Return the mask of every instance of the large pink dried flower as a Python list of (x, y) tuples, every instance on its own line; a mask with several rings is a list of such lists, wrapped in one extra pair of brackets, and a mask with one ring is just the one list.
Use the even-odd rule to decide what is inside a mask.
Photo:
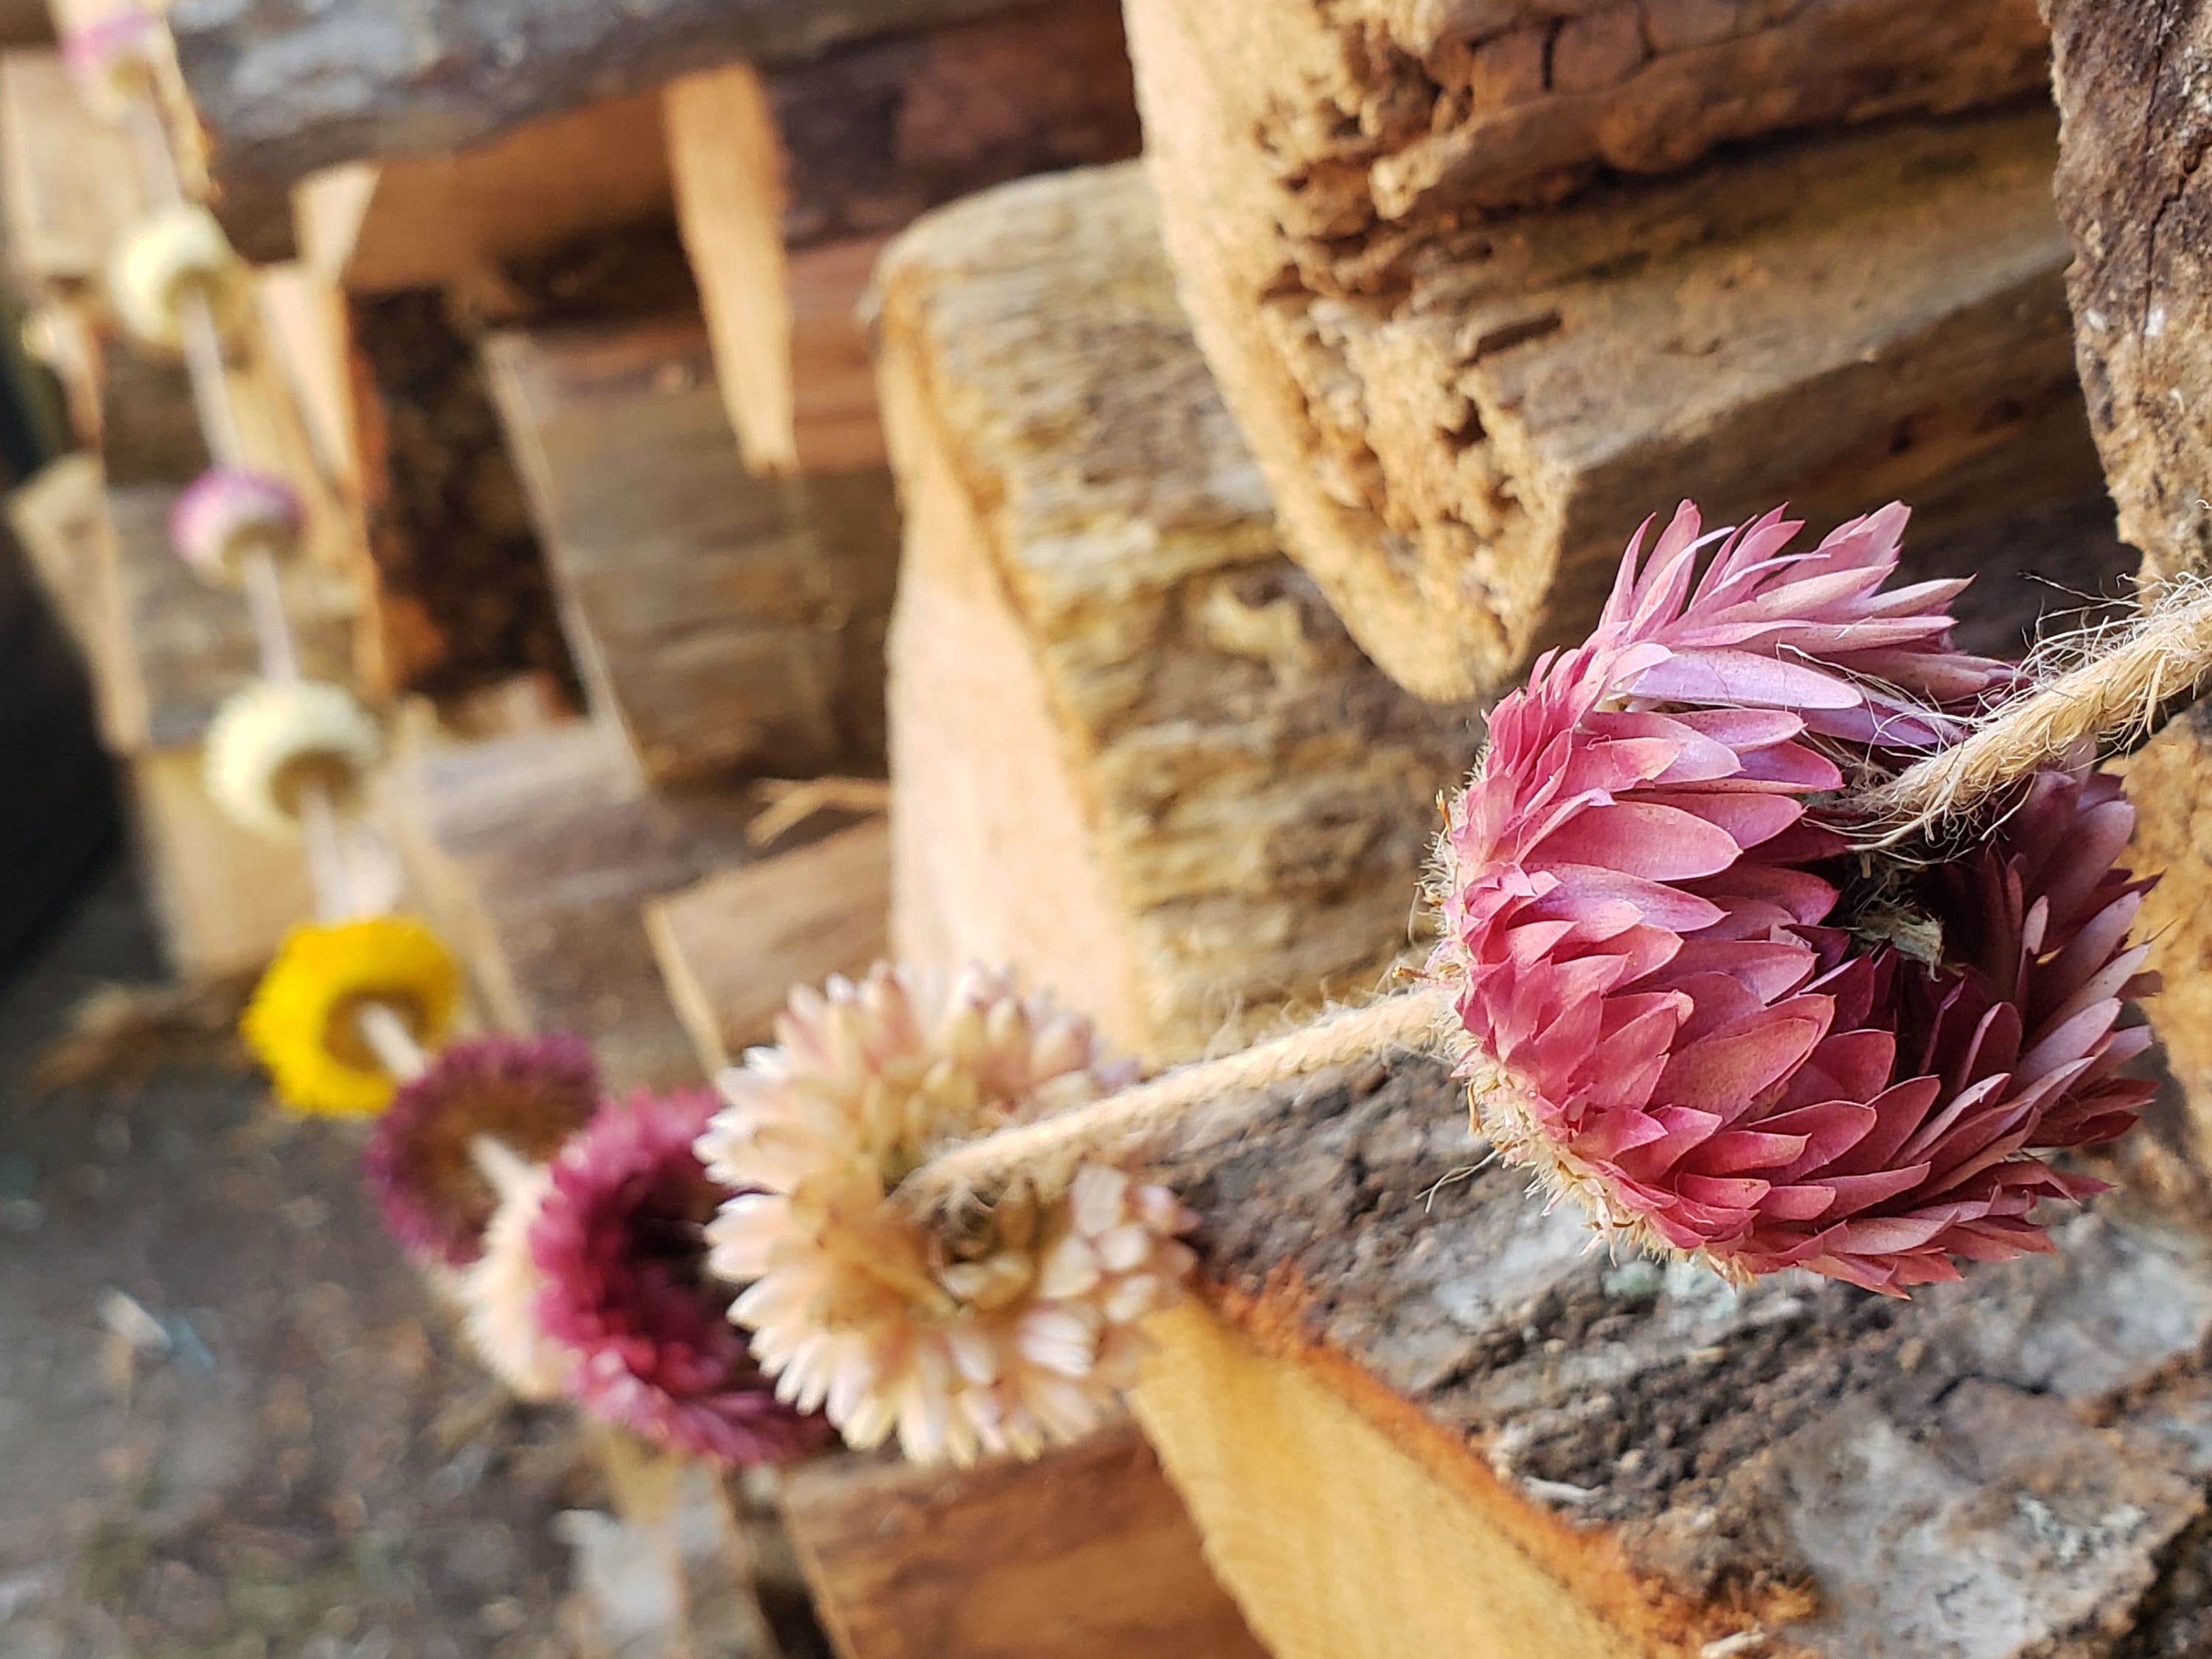
[(710, 1090), (693, 1089), (662, 1097), (644, 1092), (606, 1104), (551, 1166), (551, 1187), (530, 1235), (531, 1255), (545, 1284), (536, 1305), (538, 1323), (547, 1336), (575, 1355), (568, 1390), (583, 1407), (676, 1450), (734, 1465), (781, 1461), (802, 1454), (828, 1438), (829, 1425), (780, 1401), (727, 1316), (734, 1289), (707, 1275), (704, 1226), (732, 1192), (708, 1177), (693, 1147), (720, 1103)]
[(2043, 1197), (2078, 1197), (2094, 1184), (2053, 1170), (2042, 1154), (2106, 1139), (2125, 1128), (2148, 1090), (2114, 1074), (2148, 1037), (2117, 1025), (2124, 999), (2147, 988), (2124, 937), (2143, 887), (2112, 867), (2132, 816), (2108, 781), (2055, 773), (2039, 779), (2022, 809), (1965, 862), (1933, 872), (1859, 858), (1806, 811), (1853, 773), (1871, 776), (1960, 734), (1960, 720), (2011, 671), (1949, 647), (1948, 581), (1885, 592), (1905, 512), (1898, 507), (1841, 527), (1808, 556), (1781, 552), (1798, 526), (1773, 514), (1718, 543), (1695, 586), (1698, 520), (1686, 505), (1639, 570), (1640, 534), (1592, 639), (1540, 662), (1527, 689), (1499, 704), (1484, 763), (1451, 811), (1439, 851), (1443, 936), (1431, 967), (1458, 988), (1479, 1124), (1504, 1153), (1588, 1206), (1603, 1227), (1743, 1275), (1797, 1265), (1885, 1291), (1958, 1274), (1954, 1258), (1996, 1259), (2048, 1245), (2029, 1213)]
[(398, 1089), (390, 1107), (378, 1119), (364, 1156), (364, 1171), (392, 1235), (416, 1258), (459, 1267), (476, 1259), (500, 1196), (483, 1172), (475, 1150), (480, 1138), (495, 1139), (529, 1164), (551, 1160), (567, 1138), (590, 1120), (600, 1099), (600, 1077), (588, 1046), (574, 1036), (556, 1035), (537, 1038), (495, 1037), (453, 1044), (432, 1060), (422, 1077)]

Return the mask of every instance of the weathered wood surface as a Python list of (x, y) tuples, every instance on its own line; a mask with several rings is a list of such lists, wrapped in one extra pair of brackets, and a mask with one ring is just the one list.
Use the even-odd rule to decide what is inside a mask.
[(215, 981), (260, 972), (289, 928), (316, 913), (316, 894), (304, 854), (299, 846), (276, 842), (235, 823), (210, 799), (205, 788), (204, 750), (196, 745), (140, 752), (122, 762), (131, 804), (133, 840), (171, 969), (187, 981)]
[[(2212, 61), (2212, 5), (2129, 0), (2095, 6), (2050, 0), (2062, 132), (2056, 198), (2076, 256), (2068, 276), (2081, 379), (2122, 534), (2144, 555), (2144, 574), (2152, 579), (2212, 574), (2212, 507), (2206, 505), (2212, 457), (2212, 186), (2199, 167), (2212, 130), (2201, 86)], [(2127, 767), (2130, 793), (2140, 814), (2135, 854), (2144, 866), (2166, 872), (2147, 902), (2143, 921), (2166, 988), (2152, 1009), (2170, 1066), (2187, 1096), (2199, 1163), (2212, 1164), (2212, 719), (2201, 708), (2174, 722)]]
[(408, 745), (389, 775), (384, 811), (415, 901), (459, 954), (490, 1018), (499, 1028), (526, 1032), (570, 1031), (589, 1041), (612, 1087), (670, 1086), (699, 1080), (702, 1071), (659, 975), (641, 913), (643, 905), (751, 858), (744, 831), (752, 804), (732, 790), (639, 796), (605, 734), (586, 722), (570, 721), (552, 729), (485, 743)]
[(418, 693), (449, 702), (522, 673), (566, 680), (572, 673), (544, 557), (476, 351), (449, 316), (446, 296), (434, 289), (356, 300), (349, 307), (353, 434), (368, 550), (364, 630), (372, 682), (388, 693)]
[[(1979, 475), (1966, 497), (2080, 490), (2087, 463), (2060, 306), (2067, 246), (2049, 206), (2049, 117), (2030, 111), (1823, 137), (1717, 159), (1682, 180), (1601, 180), (1565, 204), (1491, 222), (1448, 187), (1491, 179), (1492, 137), (1401, 205), (1386, 190), (1406, 142), (1455, 103), (1389, 87), (1427, 85), (1418, 59), (1389, 50), (1383, 24), (1362, 58), (1304, 0), (1244, 7), (1133, 0), (1128, 21), (1167, 236), (1200, 342), (1270, 480), (1290, 544), (1369, 651), (1402, 683), (1429, 696), (1465, 696), (1510, 674), (1531, 647), (1577, 632), (1630, 530), (1686, 494), (1729, 516), (1789, 498), (1818, 521), (1849, 516), (1899, 495), (1936, 509), (1962, 466)], [(1760, 94), (1696, 106), (1742, 131), (2023, 89), (2040, 78), (2035, 21), (2018, 0), (1985, 6), (1799, 5), (1782, 21), (1680, 52), (1686, 66), (1753, 54)], [(1669, 64), (1663, 53), (1618, 84), (1568, 100), (1626, 149), (1609, 166), (1678, 164), (1715, 137), (1689, 107), (1643, 106), (1632, 94)], [(1636, 15), (1626, 6), (1556, 23), (1553, 77), (1571, 40)], [(1919, 54), (1924, 30), (2018, 46)], [(1367, 64), (1376, 84), (1323, 94)]]
[(888, 824), (878, 817), (838, 831), (817, 842), (711, 876), (698, 884), (647, 905), (643, 920), (672, 1005), (690, 1036), (702, 1070), (710, 1074), (727, 1066), (748, 1047), (773, 1040), (775, 1024), (794, 987), (819, 985), (835, 974), (857, 978), (888, 953), (890, 850)]
[(2118, 1659), (2197, 1650), (2212, 1546), (2212, 1391), (2198, 1358), (2212, 1330), (2212, 1244), (2106, 1199), (2054, 1230), (2060, 1248), (1899, 1302), (1794, 1275), (1735, 1292), (1705, 1271), (1608, 1258), (1568, 1208), (1550, 1213), (1468, 1138), (1464, 1096), (1434, 1062), (1401, 1059), (1255, 1098), (1167, 1152), (1160, 1166), (1202, 1217), (1200, 1304), (1154, 1322), (1162, 1346), (1135, 1402), (1227, 1585), (1277, 1659), (1481, 1651), (1547, 1659), (1626, 1655)]
[(135, 153), (125, 131), (94, 116), (77, 91), (57, 50), (18, 49), (0, 53), (0, 216), (4, 216), (7, 264), (25, 296), (34, 300), (80, 295), (101, 280), (118, 236), (140, 216), (146, 205)]
[(803, 775), (881, 764), (883, 641), (898, 554), (896, 507), (887, 476), (877, 470), (796, 480), (757, 479), (742, 465), (714, 383), (706, 333), (694, 311), (645, 321), (501, 332), (484, 345), (491, 382), (558, 588), (568, 633), (593, 713), (618, 729), (643, 776), (656, 782), (745, 771)]
[(397, 157), (385, 162), (349, 164), (302, 182), (295, 198), (301, 259), (353, 293), (385, 293), (411, 288), (447, 287), (485, 304), (497, 304), (507, 265), (599, 232), (668, 216), (672, 199), (659, 92), (649, 91), (532, 121), (477, 146), (440, 155)]
[(1478, 744), (1472, 708), (1435, 708), (1399, 690), (1358, 652), (1308, 579), (1281, 554), (1263, 484), (1192, 343), (1158, 241), (1155, 205), (1141, 168), (1132, 164), (1012, 184), (930, 216), (899, 240), (883, 269), (881, 325), (887, 414), (909, 521), (892, 649), (895, 939), (901, 955), (935, 963), (1012, 961), (1098, 1018), (1116, 1042), (1158, 1060), (1202, 1050), (1222, 1030), (1331, 990), (1366, 992), (1408, 948), (1408, 915), (1439, 792), (1464, 771)]
[(600, 0), (461, 0), (429, 7), (386, 0), (182, 0), (167, 12), (184, 79), (210, 146), (210, 170), (219, 206), (252, 258), (281, 255), (281, 216), (292, 185), (308, 174), (339, 163), (382, 156), (446, 153), (481, 143), (518, 123), (611, 98), (647, 91), (679, 75), (734, 60), (802, 61), (847, 39), (996, 10), (1006, 0), (645, 0), (611, 8)]
[(858, 1455), (816, 1461), (793, 1472), (786, 1486), (783, 1513), (840, 1659), (1028, 1659), (1042, 1653), (1109, 1659), (1261, 1659), (1261, 1651), (1201, 1560), (1197, 1534), (1140, 1434), (1124, 1424), (1030, 1464), (1001, 1460), (964, 1473)]

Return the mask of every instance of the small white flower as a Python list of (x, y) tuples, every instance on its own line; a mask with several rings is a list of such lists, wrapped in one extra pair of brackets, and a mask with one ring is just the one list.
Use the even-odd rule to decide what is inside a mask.
[(251, 298), (245, 269), (212, 214), (198, 204), (178, 204), (155, 211), (131, 228), (112, 260), (109, 295), (124, 325), (138, 339), (157, 346), (176, 349), (184, 342), (184, 307), (194, 293), (204, 295), (226, 335), (237, 326)]
[(206, 783), (211, 799), (233, 821), (276, 840), (297, 836), (302, 794), (309, 787), (322, 789), (342, 812), (356, 805), (380, 750), (380, 736), (374, 718), (342, 687), (321, 682), (257, 682), (227, 699), (208, 729), (205, 742)]

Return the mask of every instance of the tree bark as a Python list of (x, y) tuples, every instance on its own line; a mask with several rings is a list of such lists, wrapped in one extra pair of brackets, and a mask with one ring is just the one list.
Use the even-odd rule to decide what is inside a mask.
[[(1948, 8), (1856, 0), (1772, 9), (1635, 6), (1559, 8), (1395, 3), (1211, 5), (1201, 0), (1132, 0), (1129, 28), (1168, 239), (1200, 340), (1273, 485), (1290, 544), (1366, 648), (1401, 683), (1430, 697), (1466, 697), (1510, 676), (1534, 647), (1577, 633), (1633, 526), (1686, 494), (1730, 516), (1790, 499), (1819, 521), (1868, 510), (1893, 494), (1936, 507), (1954, 471), (1973, 460), (2023, 499), (2083, 487), (2087, 473), (2059, 307), (2065, 248), (2047, 204), (2051, 152), (2045, 118), (2021, 113), (1942, 127), (1912, 125), (1739, 153), (1675, 181), (1623, 178), (1680, 168), (1723, 140), (1979, 102), (2033, 89), (2042, 80), (2042, 32), (2023, 0)], [(1599, 74), (1594, 38), (1618, 29), (1618, 61)]]
[(1098, 1019), (1116, 1043), (1159, 1060), (1193, 1054), (1235, 1029), (1328, 993), (1365, 993), (1409, 950), (1408, 919), (1439, 792), (1457, 780), (1475, 753), (1474, 709), (1428, 707), (1390, 684), (1354, 647), (1309, 579), (1282, 556), (1264, 485), (1191, 341), (1158, 241), (1156, 204), (1138, 166), (1132, 164), (1012, 184), (928, 216), (894, 245), (881, 270), (883, 371), (890, 433), (908, 518), (892, 647), (894, 936), (901, 954), (931, 963), (1012, 962)]

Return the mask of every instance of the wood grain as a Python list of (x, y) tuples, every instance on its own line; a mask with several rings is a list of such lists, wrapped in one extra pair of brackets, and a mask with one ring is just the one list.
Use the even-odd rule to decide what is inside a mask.
[[(1905, 496), (1923, 511), (2057, 498), (2093, 489), (2059, 297), (2068, 251), (2048, 204), (2053, 154), (2047, 116), (2021, 111), (1935, 125), (1910, 122), (1729, 152), (1676, 179), (1626, 176), (1679, 169), (1722, 138), (2029, 92), (2041, 78), (2041, 29), (2022, 0), (1937, 9), (1870, 0), (1768, 9), (1713, 7), (1715, 36), (1646, 59), (1633, 31), (1620, 76), (1571, 93), (1551, 84), (1573, 41), (1638, 9), (1515, 7), (1133, 0), (1129, 27), (1168, 241), (1201, 343), (1268, 477), (1292, 553), (1316, 576), (1357, 639), (1401, 683), (1430, 697), (1468, 696), (1510, 676), (1534, 647), (1579, 633), (1635, 524), (1688, 495), (1724, 520), (1786, 500), (1825, 523)], [(1523, 85), (1489, 58), (1514, 37), (1491, 27), (1550, 40)], [(1748, 71), (1761, 97), (1683, 95), (1674, 75), (1729, 76)], [(1514, 123), (1559, 124), (1559, 144), (1508, 143)]]
[(707, 1074), (720, 1071), (751, 1045), (769, 1041), (793, 987), (817, 987), (835, 974), (857, 978), (888, 952), (890, 852), (888, 824), (877, 818), (842, 830), (815, 843), (730, 870), (645, 907), (645, 926), (672, 1000)]
[(642, 775), (657, 782), (747, 771), (800, 775), (880, 764), (883, 631), (896, 565), (896, 512), (887, 477), (873, 471), (793, 481), (752, 478), (742, 465), (714, 387), (705, 331), (694, 312), (644, 321), (502, 332), (487, 342), (484, 359), (562, 599), (566, 628), (594, 712), (618, 730)]
[(821, 1460), (793, 1472), (785, 1488), (784, 1516), (841, 1659), (1023, 1659), (1043, 1652), (1097, 1659), (1260, 1659), (1261, 1651), (1201, 1560), (1197, 1536), (1143, 1437), (1125, 1423), (1031, 1463), (995, 1461), (971, 1472), (919, 1468), (869, 1456)]

